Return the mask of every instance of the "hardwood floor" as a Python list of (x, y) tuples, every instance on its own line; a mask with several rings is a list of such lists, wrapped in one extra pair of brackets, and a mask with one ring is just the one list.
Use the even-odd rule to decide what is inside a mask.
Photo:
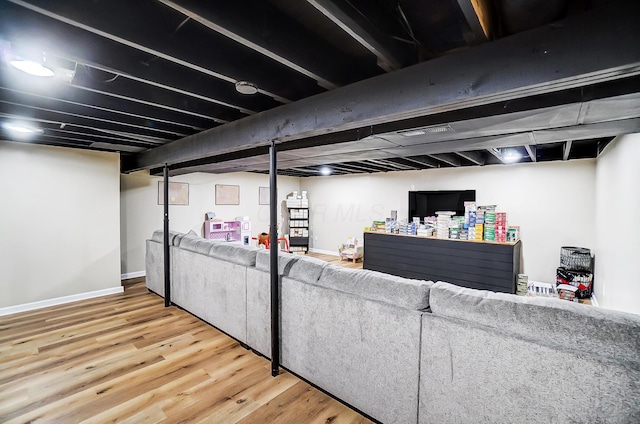
[(234, 340), (186, 312), (174, 307), (164, 308), (162, 299), (146, 290), (144, 284), (126, 285), (124, 293), (7, 316), (0, 318), (0, 423), (44, 422), (49, 423), (248, 423), (370, 423), (366, 418), (286, 372), (275, 378), (270, 377), (270, 362), (243, 348)]
[(364, 261), (360, 260), (354, 263), (354, 262), (350, 260), (343, 260), (338, 256), (317, 253), (311, 252), (306, 253), (308, 256), (317, 258), (333, 264), (339, 265), (347, 268), (356, 269), (363, 269), (363, 262)]

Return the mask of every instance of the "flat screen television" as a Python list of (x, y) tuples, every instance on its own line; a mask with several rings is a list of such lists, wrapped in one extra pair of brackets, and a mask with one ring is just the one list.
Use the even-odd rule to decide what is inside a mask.
[(452, 191), (409, 191), (409, 213), (408, 220), (411, 221), (413, 217), (419, 217), (422, 222), (425, 216), (434, 216), (437, 211), (452, 211), (460, 216), (464, 215), (464, 202), (471, 201), (475, 201), (475, 190), (456, 190)]

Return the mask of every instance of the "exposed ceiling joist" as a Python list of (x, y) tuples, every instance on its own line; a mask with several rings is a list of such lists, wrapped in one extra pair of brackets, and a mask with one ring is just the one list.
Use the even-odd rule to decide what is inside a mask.
[(572, 140), (566, 140), (563, 146), (563, 161), (567, 161), (569, 159), (573, 142)]
[[(242, 79), (239, 74), (244, 75), (258, 86), (258, 92), (273, 98), (282, 103), (287, 103), (295, 99), (286, 98), (282, 95), (284, 86), (275, 86), (272, 82), (261, 76), (264, 72), (258, 72), (254, 69), (234, 66), (230, 62), (225, 62), (226, 69), (216, 69), (216, 64), (222, 65), (214, 60), (209, 59), (206, 65), (197, 62), (194, 58), (188, 58), (183, 53), (184, 47), (172, 46), (166, 37), (159, 38), (142, 33), (134, 26), (120, 25), (118, 34), (98, 27), (98, 23), (103, 22), (96, 16), (86, 15), (87, 10), (79, 2), (76, 8), (67, 8), (61, 4), (59, 8), (54, 4), (40, 0), (30, 0), (29, 2), (21, 0), (7, 0), (15, 4), (48, 17), (56, 20), (148, 54), (232, 84)], [(88, 24), (82, 20), (93, 19), (93, 24)], [(270, 66), (264, 63), (260, 66), (264, 69)], [(110, 8), (114, 0), (105, 6)], [(101, 5), (96, 3), (93, 7), (98, 7)]]
[[(171, 102), (167, 102), (165, 97), (162, 104), (155, 101), (145, 100), (144, 93), (138, 93), (138, 97), (133, 97), (130, 95), (126, 95), (127, 90), (122, 90), (122, 95), (112, 89), (109, 91), (105, 91), (89, 87), (85, 85), (71, 84), (69, 86), (79, 90), (83, 90), (88, 92), (111, 97), (125, 101), (138, 103), (144, 105), (181, 113), (200, 118), (211, 120), (217, 123), (226, 123), (228, 121), (205, 114), (198, 111), (188, 110), (186, 108), (180, 109), (177, 104), (167, 104)], [(190, 109), (194, 109), (193, 105), (191, 105)], [(202, 112), (207, 112), (203, 110)]]
[(439, 163), (438, 162), (427, 157), (422, 157), (419, 159), (415, 157), (405, 157), (404, 160), (409, 161), (428, 168), (435, 168), (439, 167)]
[(296, 171), (304, 174), (319, 175), (319, 173), (317, 169), (311, 169), (299, 167), (291, 167), (286, 169), (289, 169), (287, 170)]
[(537, 160), (537, 148), (535, 145), (525, 144), (524, 146), (526, 150), (528, 155), (532, 162), (536, 162)]
[(490, 149), (485, 149), (494, 156), (502, 163), (506, 163), (499, 149), (495, 148), (488, 148)]
[(355, 169), (343, 166), (344, 165), (340, 163), (338, 164), (332, 164), (328, 166), (331, 170), (335, 170), (342, 174), (361, 173), (365, 173), (370, 171), (366, 171), (359, 169)]
[(401, 158), (391, 157), (384, 159), (379, 160), (384, 163), (388, 163), (388, 164), (401, 167), (407, 170), (414, 170), (420, 168), (415, 166), (415, 164), (409, 161), (405, 161)]
[[(640, 51), (636, 48), (640, 33), (640, 28), (637, 24), (638, 8), (625, 11), (589, 12), (552, 27), (544, 27), (521, 33), (456, 54), (438, 58), (312, 97), (233, 122), (137, 155), (133, 161), (125, 164), (124, 171), (159, 166), (163, 163), (177, 164), (191, 159), (210, 157), (236, 150), (268, 145), (273, 140), (280, 143), (345, 131), (477, 106), (506, 101), (613, 80), (624, 77), (640, 74)], [(505, 67), (500, 60), (508, 55), (518, 67)], [(460, 69), (466, 69), (469, 78), (450, 77)], [(385, 100), (403, 98), (403, 102), (385, 102)], [(547, 50), (541, 51), (534, 47), (541, 45), (547, 46)], [(584, 45), (589, 45), (589, 55), (584, 54)], [(519, 71), (524, 68), (531, 70), (524, 75)], [(473, 75), (483, 75), (479, 81)]]
[(597, 145), (597, 156), (600, 156), (606, 149), (611, 143), (614, 140), (612, 139), (604, 141), (599, 141)]
[(456, 152), (456, 154), (468, 160), (477, 165), (481, 166), (485, 164), (485, 159), (483, 155), (479, 152), (475, 151), (468, 151), (466, 152)]
[(365, 19), (355, 10), (351, 6), (348, 1), (340, 0), (305, 0), (332, 21), (355, 40), (377, 57), (379, 66), (383, 69), (388, 72), (399, 69), (403, 67), (402, 61), (397, 55), (390, 39), (379, 33), (379, 30), (372, 25), (369, 21)]
[(381, 166), (388, 169), (389, 170), (408, 170), (415, 169), (409, 166), (396, 163), (389, 160), (375, 159), (369, 159), (369, 162), (380, 165)]
[[(115, 123), (119, 123), (126, 126), (138, 127), (144, 129), (152, 129), (179, 137), (183, 137), (189, 134), (193, 134), (197, 130), (192, 127), (149, 117), (117, 110), (112, 110), (91, 105), (84, 105), (73, 102), (63, 101), (41, 96), (15, 92), (15, 91), (6, 90), (0, 87), (0, 91), (4, 100), (0, 100), (0, 102), (15, 105), (21, 108), (26, 108), (67, 115), (66, 122), (71, 124), (75, 117), (83, 118)], [(60, 102), (66, 103), (61, 107)]]
[(488, 41), (492, 31), (492, 26), (490, 8), (492, 7), (490, 1), (486, 0), (457, 0), (459, 6), (471, 31), (472, 35), (466, 38), (470, 45), (476, 44)]
[(459, 158), (452, 154), (436, 154), (432, 155), (428, 155), (428, 156), (445, 163), (454, 167), (458, 167), (462, 165), (462, 164)]
[[(365, 172), (369, 173), (374, 172), (379, 172), (380, 170), (376, 168), (373, 168), (369, 166), (366, 166), (361, 163), (356, 164), (343, 162), (338, 164), (338, 165), (341, 169), (350, 170), (353, 172)], [(336, 165), (331, 165), (334, 166)]]
[[(349, 81), (344, 79), (359, 65), (351, 63), (350, 69), (341, 69), (337, 64), (350, 62), (347, 58), (338, 57), (340, 53), (330, 49), (321, 38), (314, 36), (294, 21), (268, 8), (263, 0), (247, 0), (240, 2), (220, 2), (214, 7), (197, 0), (158, 0), (166, 5), (207, 27), (275, 61), (317, 81), (319, 85), (327, 89), (333, 89)], [(298, 48), (292, 48), (291, 39), (296, 39)], [(307, 48), (314, 45), (313, 49)], [(263, 34), (269, 34), (268, 38)]]
[(142, 122), (134, 120), (112, 119), (107, 119), (96, 116), (84, 115), (67, 111), (51, 109), (29, 105), (23, 105), (18, 103), (0, 100), (0, 111), (7, 113), (10, 111), (18, 116), (30, 116), (36, 111), (39, 117), (53, 121), (82, 125), (86, 126), (90, 128), (95, 126), (95, 122), (99, 122), (106, 128), (120, 130), (128, 129), (132, 131), (134, 130), (143, 134), (152, 136), (161, 137), (166, 141), (171, 141), (186, 134), (168, 129), (155, 128), (147, 126)]
[(415, 170), (427, 168), (431, 168), (428, 166), (420, 164), (415, 161), (407, 160), (406, 158), (402, 157), (391, 157), (385, 160), (387, 160), (392, 161), (399, 164), (408, 166), (411, 170)]

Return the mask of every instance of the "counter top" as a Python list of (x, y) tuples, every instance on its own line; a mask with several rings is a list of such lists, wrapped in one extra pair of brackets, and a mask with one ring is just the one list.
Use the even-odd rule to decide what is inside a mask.
[(424, 239), (428, 239), (459, 242), (470, 243), (490, 244), (497, 245), (514, 246), (518, 243), (520, 243), (520, 238), (515, 242), (502, 242), (479, 240), (472, 240), (450, 239), (440, 239), (434, 236), (408, 235), (410, 234), (399, 234), (389, 233), (381, 231), (369, 231), (364, 233), (387, 235), (392, 236), (408, 237)]

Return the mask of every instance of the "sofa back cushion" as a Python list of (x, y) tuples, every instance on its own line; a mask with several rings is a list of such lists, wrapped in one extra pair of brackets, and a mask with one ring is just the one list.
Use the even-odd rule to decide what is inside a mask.
[(334, 265), (328, 265), (324, 269), (318, 281), (319, 285), (341, 291), (358, 295), (370, 299), (379, 301), (414, 310), (426, 310), (429, 306), (429, 292), (434, 283), (430, 281), (408, 279), (374, 271), (350, 269)]
[(433, 315), (455, 318), (494, 328), (517, 335), (523, 338), (556, 345), (561, 344), (566, 347), (594, 354), (640, 362), (640, 316), (551, 298), (525, 297), (502, 293), (464, 288), (449, 283), (437, 282), (430, 290), (430, 304)]
[[(316, 284), (321, 274), (323, 269), (327, 266), (326, 262), (315, 258), (299, 255), (294, 255), (287, 253), (279, 252), (278, 257), (278, 271), (279, 275), (284, 276), (307, 283)], [(266, 272), (270, 272), (270, 255), (269, 250), (264, 249), (260, 249), (257, 255), (256, 262), (256, 268)]]
[(209, 256), (220, 259), (229, 261), (240, 265), (249, 266), (256, 266), (256, 255), (259, 250), (258, 248), (251, 246), (246, 246), (241, 244), (225, 242), (213, 243), (211, 249), (208, 253)]
[[(180, 239), (183, 235), (182, 233), (177, 232), (173, 231), (169, 231), (169, 245), (177, 245)], [(156, 242), (163, 243), (164, 241), (164, 231), (162, 230), (156, 230), (153, 234), (151, 240), (152, 240)]]
[(211, 240), (187, 234), (180, 239), (179, 244), (180, 249), (202, 254), (208, 255), (214, 244), (224, 243), (221, 241)]

